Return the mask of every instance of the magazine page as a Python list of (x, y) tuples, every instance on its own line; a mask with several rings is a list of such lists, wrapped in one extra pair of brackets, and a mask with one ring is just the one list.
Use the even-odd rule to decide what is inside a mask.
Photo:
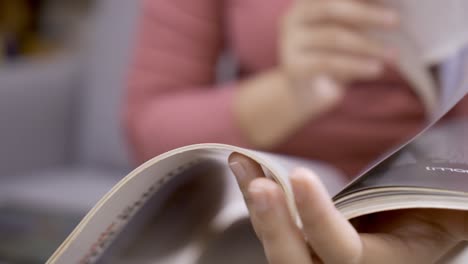
[(151, 197), (161, 189), (174, 176), (179, 174), (189, 166), (192, 166), (199, 162), (199, 157), (189, 154), (182, 154), (159, 163), (155, 166), (146, 165), (138, 169), (122, 180), (107, 194), (98, 203), (87, 215), (73, 232), (49, 260), (49, 263), (94, 263), (115, 238), (132, 217), (146, 202)]
[(468, 193), (468, 118), (464, 119), (457, 119), (441, 122), (428, 130), (422, 135), (367, 173), (345, 189), (336, 197), (337, 199), (356, 192), (376, 188), (399, 187), (413, 187), (463, 192)]
[(466, 15), (466, 10), (468, 10), (468, 2), (464, 0), (380, 0), (386, 5), (395, 8), (401, 15), (401, 24), (400, 29), (403, 35), (410, 39), (418, 49), (424, 63), (429, 64), (436, 64), (453, 55), (468, 43), (468, 29), (466, 26), (468, 23), (468, 19)]
[(468, 2), (464, 0), (448, 0), (444, 1), (434, 0), (379, 0), (385, 5), (394, 8), (400, 15), (400, 25), (397, 30), (381, 34), (377, 32), (375, 34), (386, 42), (397, 47), (399, 51), (399, 60), (397, 63), (400, 70), (412, 84), (415, 91), (425, 104), (428, 113), (432, 113), (437, 105), (438, 95), (438, 85), (431, 76), (428, 70), (428, 66), (435, 65), (454, 55), (458, 51), (468, 43), (468, 18), (465, 13), (468, 8)]
[[(466, 176), (468, 172), (468, 117), (461, 117), (457, 119), (449, 119), (446, 113), (456, 105), (468, 92), (468, 59), (458, 66), (459, 83), (449, 82), (455, 87), (447, 87), (451, 92), (445, 105), (441, 105), (434, 121), (429, 124), (426, 129), (410, 141), (384, 157), (382, 162), (378, 162), (354, 181), (336, 196), (335, 200), (355, 192), (371, 188), (392, 187), (420, 187), (444, 189), (464, 192), (468, 192), (468, 182)], [(460, 57), (465, 58), (463, 50)]]
[[(188, 172), (195, 167), (205, 165), (205, 170), (210, 172), (211, 177), (227, 177), (222, 175), (230, 172), (227, 162), (228, 156), (234, 151), (250, 157), (262, 165), (267, 175), (279, 183), (287, 195), (289, 207), (292, 215), (297, 216), (288, 179), (288, 164), (293, 161), (281, 157), (281, 156), (258, 152), (232, 146), (217, 144), (200, 144), (181, 148), (168, 152), (153, 159), (140, 166), (128, 175), (109, 191), (87, 215), (48, 261), (48, 263), (94, 263), (100, 258), (133, 218), (147, 203), (150, 199), (159, 196), (156, 200), (162, 203), (167, 195), (179, 184), (187, 180)], [(247, 211), (243, 202), (235, 202), (230, 204), (223, 204), (218, 214), (214, 217), (215, 225), (221, 228), (233, 221), (242, 217), (247, 217)], [(238, 189), (236, 194), (229, 191), (227, 199), (242, 201), (242, 197)], [(335, 191), (343, 184), (338, 180), (333, 182)], [(234, 175), (229, 175), (230, 180), (234, 180)], [(294, 164), (302, 163), (296, 159)], [(232, 181), (229, 186), (236, 185)], [(210, 166), (206, 168), (207, 160)]]
[(456, 105), (460, 99), (465, 96), (467, 88), (466, 87), (468, 84), (468, 45), (463, 49), (461, 50), (447, 61), (443, 64), (441, 71), (441, 77), (443, 84), (441, 91), (441, 99), (439, 110), (435, 119), (437, 120)]

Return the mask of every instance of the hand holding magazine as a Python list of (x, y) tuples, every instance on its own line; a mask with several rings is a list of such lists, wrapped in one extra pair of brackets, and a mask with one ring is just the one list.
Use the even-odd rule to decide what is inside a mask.
[[(441, 118), (461, 100), (468, 91), (468, 64), (459, 65), (461, 78), (445, 87), (432, 78), (428, 70), (429, 66), (436, 65), (457, 54), (468, 41), (468, 17), (461, 12), (468, 9), (468, 1), (460, 0), (441, 1), (435, 0), (404, 0), (392, 1), (380, 0), (398, 9), (402, 15), (401, 30), (381, 37), (399, 47), (401, 52), (398, 68), (409, 80), (425, 105), (431, 118), (421, 134), (383, 157), (354, 181), (333, 197), (333, 203), (345, 219), (353, 219), (359, 226), (359, 220), (374, 213), (404, 209), (424, 208), (461, 210), (468, 211), (468, 140), (464, 138), (468, 133), (468, 125), (460, 120), (446, 124)], [(242, 154), (259, 164), (266, 177), (276, 182), (284, 192), (289, 213), (299, 227), (301, 223), (288, 175), (291, 168), (302, 164), (298, 161), (274, 155), (222, 144), (199, 144), (180, 148), (161, 155), (145, 163), (125, 177), (106, 195), (95, 206), (51, 257), (47, 263), (94, 263), (111, 259), (113, 264), (118, 262), (109, 256), (131, 244), (141, 231), (139, 227), (144, 225), (148, 214), (161, 211), (175, 190), (197, 177), (206, 179), (197, 193), (208, 197), (194, 196), (193, 200), (201, 199), (202, 209), (213, 212), (208, 215), (200, 214), (191, 219), (179, 219), (175, 216), (163, 225), (165, 230), (159, 229), (175, 236), (188, 230), (169, 229), (177, 222), (193, 222), (200, 218), (206, 219), (203, 231), (192, 235), (183, 246), (175, 247), (171, 257), (164, 256), (152, 262), (163, 263), (203, 263), (198, 261), (210, 249), (208, 245), (214, 233), (219, 233), (248, 215), (239, 192), (231, 192), (228, 188), (234, 186), (233, 176), (228, 168), (228, 157), (234, 152)], [(170, 247), (174, 246), (168, 242), (163, 246)]]
[(303, 169), (297, 169), (291, 173), (290, 179), (301, 221), (300, 231), (289, 216), (283, 193), (277, 184), (270, 180), (266, 179), (260, 167), (252, 160), (234, 153), (230, 158), (230, 165), (236, 175), (247, 202), (253, 226), (264, 247), (266, 257), (270, 263), (296, 263), (301, 264), (324, 263), (377, 263), (382, 264), (405, 263), (433, 263), (459, 243), (468, 240), (467, 224), (468, 212), (459, 210), (444, 210), (420, 209), (389, 211), (363, 217), (353, 220), (354, 226), (341, 214), (329, 199), (329, 195), (317, 176), (313, 172)]

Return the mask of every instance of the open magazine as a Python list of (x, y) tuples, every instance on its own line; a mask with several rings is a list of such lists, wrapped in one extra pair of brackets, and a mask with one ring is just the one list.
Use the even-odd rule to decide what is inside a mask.
[[(261, 164), (267, 176), (279, 183), (286, 195), (292, 216), (298, 219), (288, 176), (289, 169), (296, 166), (308, 166), (306, 161), (220, 144), (198, 144), (173, 150), (154, 158), (137, 168), (118, 183), (100, 200), (50, 258), (48, 263), (54, 264), (110, 262), (119, 263), (112, 255), (121, 254), (126, 249), (145, 255), (159, 247), (171, 248), (173, 253), (144, 263), (204, 263), (197, 260), (210, 250), (207, 244), (214, 234), (230, 228), (237, 222), (247, 217), (247, 212), (240, 193), (232, 190), (237, 187), (228, 168), (227, 157), (234, 152), (244, 154)], [(468, 42), (467, 19), (461, 11), (468, 9), (468, 2), (460, 0), (446, 1), (433, 0), (415, 1), (401, 1), (391, 1), (395, 8), (401, 9), (403, 16), (401, 29), (386, 39), (401, 46), (402, 58), (399, 68), (413, 84), (415, 91), (425, 103), (430, 117), (425, 128), (413, 139), (386, 154), (359, 177), (340, 191), (333, 199), (338, 209), (349, 219), (372, 213), (398, 209), (417, 208), (441, 208), (468, 211), (468, 121), (458, 120), (447, 121), (444, 117), (468, 92), (468, 63), (458, 65), (459, 77), (439, 82), (431, 77), (428, 68), (460, 53), (462, 48)], [(140, 235), (148, 243), (144, 243), (136, 249), (131, 247)], [(197, 230), (190, 229), (180, 223), (200, 224)], [(198, 207), (194, 210), (183, 206), (198, 201)], [(171, 213), (185, 209), (190, 212), (183, 216)], [(151, 218), (153, 233), (142, 227), (149, 224)], [(426, 8), (422, 11), (416, 8), (422, 4)], [(159, 242), (150, 243), (159, 236)]]

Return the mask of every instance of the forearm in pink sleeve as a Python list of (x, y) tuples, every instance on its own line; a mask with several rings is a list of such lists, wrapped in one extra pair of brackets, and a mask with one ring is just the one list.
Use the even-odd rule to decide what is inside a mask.
[(202, 143), (222, 143), (240, 146), (248, 146), (235, 122), (231, 107), (234, 88), (231, 84), (223, 87), (215, 87), (207, 89), (193, 89), (182, 91), (178, 93), (169, 93), (155, 96), (153, 100), (146, 100), (132, 112), (128, 113), (127, 120), (130, 138), (138, 161), (143, 161), (169, 150), (189, 144)]
[(221, 0), (144, 0), (138, 40), (135, 49), (135, 59), (132, 65), (125, 106), (125, 127), (135, 159), (141, 162), (171, 149), (189, 144), (208, 142), (226, 143), (238, 145), (246, 145), (235, 123), (231, 107), (235, 84), (224, 85), (224, 87), (216, 87), (214, 75), (216, 62), (223, 45), (222, 18)]

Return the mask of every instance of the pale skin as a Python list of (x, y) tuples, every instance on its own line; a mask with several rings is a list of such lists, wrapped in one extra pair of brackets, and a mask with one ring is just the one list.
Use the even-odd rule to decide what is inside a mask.
[(266, 256), (270, 264), (315, 264), (319, 263), (332, 264), (391, 264), (395, 263), (422, 264), (434, 263), (449, 250), (460, 242), (468, 240), (468, 213), (461, 211), (448, 210), (416, 209), (387, 212), (370, 216), (361, 221), (358, 230), (340, 214), (332, 202), (325, 188), (315, 174), (305, 169), (296, 169), (290, 176), (296, 204), (303, 226), (302, 231), (297, 227), (288, 210), (283, 192), (275, 182), (266, 178), (259, 165), (247, 157), (234, 153), (228, 158), (231, 168), (237, 179), (249, 210), (253, 226), (258, 237), (263, 245)]
[(267, 148), (274, 146), (292, 134), (309, 120), (336, 106), (342, 98), (348, 83), (358, 80), (370, 80), (378, 78), (383, 72), (385, 67), (396, 60), (398, 51), (376, 40), (368, 34), (369, 30), (387, 31), (397, 29), (399, 22), (398, 14), (372, 1), (356, 0), (295, 0), (278, 25), (279, 34), (278, 45), (278, 66), (270, 71), (263, 73), (243, 82), (234, 100), (234, 114), (240, 127), (253, 146)]

